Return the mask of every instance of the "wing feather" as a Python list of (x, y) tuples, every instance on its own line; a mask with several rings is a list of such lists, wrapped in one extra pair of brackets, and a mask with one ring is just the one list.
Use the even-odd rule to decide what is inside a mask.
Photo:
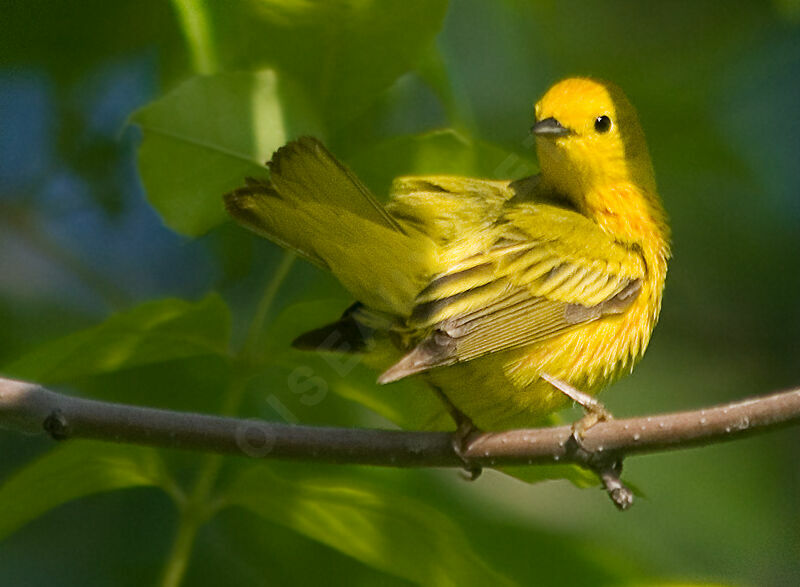
[(646, 272), (644, 260), (638, 251), (615, 241), (596, 224), (578, 213), (549, 205), (523, 203), (508, 209), (493, 227), (493, 245), (454, 264), (453, 269), (438, 276), (424, 289), (408, 322), (411, 328), (430, 333), (409, 353), (380, 377), (382, 382), (392, 381), (430, 368), (473, 359), (487, 354), (536, 343), (605, 316), (622, 312), (635, 300)]

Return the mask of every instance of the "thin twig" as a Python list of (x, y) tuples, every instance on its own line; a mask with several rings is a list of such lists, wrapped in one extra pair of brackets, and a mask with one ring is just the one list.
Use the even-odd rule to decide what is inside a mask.
[[(38, 385), (0, 378), (0, 426), (30, 433), (45, 431), (55, 439), (90, 438), (116, 442), (265, 458), (398, 467), (464, 467), (464, 460), (453, 451), (451, 433), (301, 426), (155, 409), (78, 398), (50, 391)], [(596, 470), (611, 496), (615, 490), (622, 501), (614, 500), (620, 508), (626, 507), (625, 487), (619, 484), (618, 464), (624, 456), (672, 450), (727, 441), (800, 422), (800, 389), (693, 411), (601, 422), (585, 432), (579, 446), (572, 441), (570, 426), (516, 430), (480, 434), (470, 441), (462, 456), (478, 466), (489, 467), (529, 464), (575, 463)]]

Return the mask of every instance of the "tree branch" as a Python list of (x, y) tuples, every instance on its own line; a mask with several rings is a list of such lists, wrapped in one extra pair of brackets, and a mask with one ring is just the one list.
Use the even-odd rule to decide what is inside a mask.
[(601, 422), (586, 432), (580, 443), (575, 442), (570, 426), (516, 430), (478, 434), (469, 439), (468, 446), (461, 457), (454, 452), (450, 433), (301, 426), (171, 411), (89, 400), (50, 391), (38, 385), (0, 378), (0, 426), (30, 433), (47, 432), (55, 439), (90, 438), (116, 442), (265, 458), (401, 467), (464, 467), (463, 457), (476, 465), (490, 467), (563, 463), (575, 463), (596, 471), (619, 508), (630, 506), (631, 497), (618, 478), (622, 457), (722, 442), (800, 422), (800, 389), (693, 411)]

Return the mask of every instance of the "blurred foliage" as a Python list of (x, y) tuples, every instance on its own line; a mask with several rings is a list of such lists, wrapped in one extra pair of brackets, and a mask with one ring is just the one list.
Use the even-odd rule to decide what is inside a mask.
[[(441, 172), (518, 178), (536, 171), (527, 132), (534, 100), (557, 78), (585, 73), (621, 84), (640, 111), (673, 227), (674, 254), (662, 318), (645, 362), (605, 398), (618, 416), (695, 407), (799, 384), (800, 178), (796, 158), (800, 148), (800, 14), (797, 1), (580, 2), (576, 0), (430, 1), (202, 0), (87, 2), (1, 0), (4, 27), (0, 51), (0, 373), (63, 386), (70, 393), (138, 404), (324, 425), (446, 427), (435, 398), (411, 381), (378, 390), (372, 371), (341, 356), (310, 356), (287, 348), (294, 335), (337, 316), (350, 301), (334, 280), (227, 222), (219, 197), (249, 174), (257, 175), (275, 147), (304, 132), (318, 135), (380, 195), (399, 173)], [(121, 585), (228, 584), (457, 584), (628, 585), (704, 583), (794, 585), (800, 572), (798, 431), (788, 430), (728, 445), (628, 460), (626, 474), (645, 494), (631, 511), (618, 515), (599, 490), (580, 490), (562, 480), (532, 486), (490, 471), (477, 484), (462, 483), (452, 471), (413, 471), (271, 463), (81, 441), (54, 448), (47, 439), (1, 434), (0, 581), (6, 584)], [(565, 471), (528, 471), (539, 478)]]

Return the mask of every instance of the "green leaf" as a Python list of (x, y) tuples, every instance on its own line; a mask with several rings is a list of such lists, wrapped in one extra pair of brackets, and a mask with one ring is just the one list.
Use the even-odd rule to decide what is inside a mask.
[(242, 185), (246, 176), (266, 176), (264, 165), (274, 151), (291, 138), (304, 133), (319, 134), (319, 127), (315, 124), (303, 98), (291, 84), (278, 78), (272, 70), (252, 73), (235, 73), (193, 78), (162, 98), (137, 111), (130, 120), (141, 127), (144, 135), (138, 154), (139, 169), (149, 200), (169, 227), (180, 233), (193, 236), (202, 234), (227, 219), (222, 200), (224, 194)]
[[(51, 73), (60, 82), (64, 80), (73, 81), (85, 75), (99, 64), (107, 64), (111, 61), (128, 59), (158, 45), (159, 74), (169, 77), (185, 70), (181, 63), (182, 44), (183, 40), (173, 22), (172, 10), (168, 3), (163, 1), (121, 0), (112, 3), (93, 0), (73, 5), (54, 3), (50, 0), (29, 0), (23, 4), (4, 1), (2, 8), (5, 23), (2, 47), (4, 65), (19, 71), (25, 68), (33, 68), (42, 73)], [(63, 51), (53, 50), (54, 47), (70, 48)], [(63, 26), (69, 20), (70, 26)]]
[(168, 299), (145, 303), (128, 311), (113, 316), (100, 325), (45, 344), (2, 370), (15, 377), (45, 383), (56, 383), (72, 381), (82, 377), (112, 372), (130, 367), (204, 355), (227, 355), (230, 335), (230, 316), (227, 306), (218, 295), (213, 294), (198, 302)]
[[(372, 586), (389, 587), (409, 587), (408, 581), (377, 570), (280, 525), (272, 524), (242, 508), (229, 508), (215, 517), (209, 529), (203, 531), (206, 536), (213, 535), (214, 545), (223, 545), (224, 549), (217, 546), (211, 551), (207, 550), (202, 556), (193, 556), (184, 584), (194, 586), (234, 585), (245, 587), (256, 587), (268, 585), (324, 585), (328, 587)], [(235, 553), (234, 561), (229, 553)]]
[(449, 174), (492, 179), (517, 179), (536, 173), (537, 169), (533, 162), (532, 152), (518, 154), (484, 141), (472, 140), (465, 135), (452, 129), (444, 129), (417, 135), (407, 135), (396, 137), (356, 154), (349, 162), (363, 180), (378, 193), (386, 193), (391, 181), (399, 175)]
[(160, 458), (154, 449), (114, 445), (90, 441), (70, 441), (70, 443), (59, 447), (23, 468), (4, 482), (0, 488), (0, 540), (6, 537), (30, 521), (39, 517), (57, 506), (85, 496), (118, 489), (142, 486), (170, 487)]
[(331, 382), (331, 389), (340, 396), (361, 404), (401, 427), (410, 430), (455, 430), (455, 424), (446, 411), (442, 402), (425, 383), (418, 379), (409, 379), (394, 383), (388, 387), (375, 383), (379, 371), (372, 369), (357, 369), (347, 377), (336, 379)]
[(334, 126), (363, 109), (401, 75), (411, 70), (432, 44), (443, 23), (448, 4), (446, 0), (338, 0), (330, 2), (310, 2), (302, 0), (210, 0), (206, 2), (220, 63), (226, 69), (253, 69), (269, 66), (299, 81), (328, 125)]
[(545, 465), (504, 467), (497, 470), (526, 483), (533, 484), (549, 480), (566, 479), (578, 487), (585, 488), (596, 488), (599, 484), (598, 476), (588, 470), (578, 466), (569, 464), (571, 465)]
[(226, 494), (227, 504), (241, 506), (264, 518), (329, 546), (370, 566), (417, 583), (429, 585), (512, 585), (509, 579), (493, 570), (478, 556), (464, 536), (464, 530), (439, 511), (405, 496), (379, 492), (374, 489), (340, 480), (320, 480), (297, 483), (278, 478), (261, 465), (249, 469), (235, 481)]

